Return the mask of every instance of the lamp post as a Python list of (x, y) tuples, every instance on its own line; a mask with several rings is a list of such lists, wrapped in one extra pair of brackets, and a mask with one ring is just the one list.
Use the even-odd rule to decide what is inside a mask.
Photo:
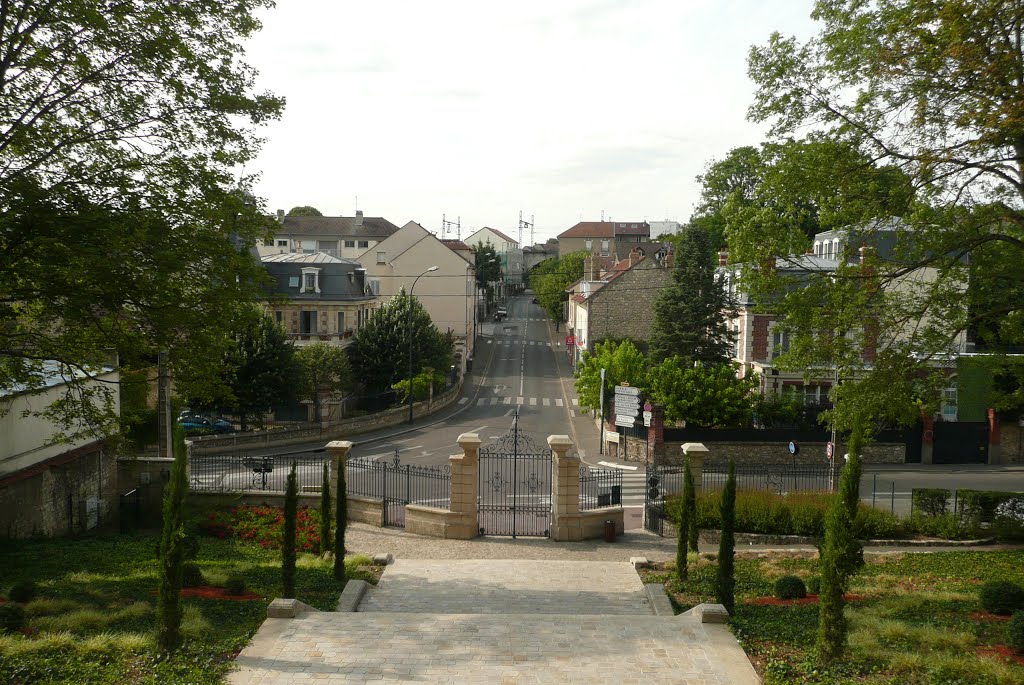
[(408, 391), (409, 413), (409, 423), (413, 423), (413, 405), (414, 401), (413, 386), (413, 336), (412, 327), (413, 291), (418, 280), (427, 273), (437, 271), (439, 267), (435, 265), (428, 268), (415, 278), (409, 290), (409, 299), (407, 311), (407, 333), (409, 340), (408, 353), (408, 368), (409, 386)]

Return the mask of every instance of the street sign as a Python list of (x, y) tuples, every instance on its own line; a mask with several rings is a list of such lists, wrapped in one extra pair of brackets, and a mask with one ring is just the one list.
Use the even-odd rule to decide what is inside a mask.
[(790, 441), (788, 445), (788, 449), (791, 454), (795, 456), (799, 453), (799, 444), (795, 441)]
[(615, 425), (625, 427), (633, 427), (635, 423), (635, 417), (631, 416), (616, 415)]
[(652, 411), (644, 411), (643, 416), (644, 426), (650, 427), (652, 419)]
[(640, 393), (640, 389), (635, 387), (627, 386), (616, 386), (615, 391), (616, 395), (629, 395), (639, 397)]
[(565, 343), (567, 347), (571, 347), (575, 345), (575, 340), (574, 335), (568, 335), (565, 339)]
[(630, 413), (634, 415), (638, 414), (640, 410), (640, 404), (636, 402), (625, 401), (621, 396), (615, 399), (615, 409), (617, 413)]
[(833, 442), (829, 441), (826, 447), (826, 454), (828, 459), (830, 460), (833, 458), (834, 448)]
[(652, 404), (648, 402), (645, 402), (643, 406), (644, 411), (647, 412), (652, 412), (653, 408)]

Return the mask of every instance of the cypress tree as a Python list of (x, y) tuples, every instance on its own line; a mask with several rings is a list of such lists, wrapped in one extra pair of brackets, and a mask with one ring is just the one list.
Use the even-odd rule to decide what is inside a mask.
[(687, 500), (693, 484), (692, 479), (689, 475), (689, 457), (684, 457), (684, 466), (683, 490), (679, 508), (680, 513), (676, 555), (676, 576), (681, 582), (688, 579), (688, 569), (687, 550), (690, 526), (695, 523), (691, 521)]
[(696, 489), (693, 477), (690, 468), (690, 462), (687, 456), (684, 477), (684, 503), (688, 523), (687, 530), (687, 542), (689, 550), (694, 553), (698, 552), (698, 541), (699, 533), (697, 517), (696, 496)]
[(346, 575), (344, 564), (345, 548), (345, 535), (347, 523), (347, 513), (346, 458), (342, 457), (339, 461), (335, 509), (336, 513), (334, 555), (334, 577), (338, 580), (344, 580)]
[(731, 616), (734, 612), (735, 600), (735, 568), (734, 559), (735, 537), (734, 531), (735, 525), (735, 515), (736, 481), (734, 460), (730, 458), (727, 479), (723, 493), (720, 509), (722, 524), (719, 546), (718, 563), (715, 591), (717, 602), (725, 607)]
[(283, 520), (282, 561), (282, 597), (287, 598), (295, 598), (296, 542), (296, 527), (298, 494), (296, 464), (293, 460), (291, 469), (287, 478)]
[(163, 504), (163, 525), (160, 545), (158, 598), (157, 603), (158, 633), (158, 647), (162, 652), (169, 653), (178, 649), (181, 644), (180, 628), (183, 612), (180, 600), (180, 593), (182, 585), (182, 567), (185, 556), (184, 542), (185, 538), (185, 500), (188, 488), (188, 457), (182, 427), (176, 427), (174, 437), (174, 459), (169, 480), (165, 488)]
[(319, 553), (322, 555), (329, 551), (332, 525), (331, 524), (331, 500), (332, 494), (330, 488), (330, 459), (324, 461), (322, 478), (320, 510), (321, 516), (321, 523)]
[(820, 615), (817, 645), (818, 656), (826, 665), (842, 658), (847, 645), (848, 625), (844, 612), (846, 593), (851, 575), (857, 570), (861, 559), (860, 546), (855, 537), (854, 525), (859, 499), (859, 483), (861, 475), (860, 455), (863, 443), (860, 421), (855, 421), (848, 444), (849, 458), (841, 473), (838, 494), (834, 497), (826, 518), (825, 538), (821, 553), (821, 587), (819, 595)]

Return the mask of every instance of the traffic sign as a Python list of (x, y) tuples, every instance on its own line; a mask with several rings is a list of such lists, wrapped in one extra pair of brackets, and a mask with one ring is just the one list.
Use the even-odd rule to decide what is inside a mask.
[(652, 419), (652, 411), (643, 411), (643, 419), (645, 427), (650, 427)]
[(615, 425), (625, 427), (633, 427), (635, 423), (635, 417), (632, 416), (616, 415)]
[(649, 402), (645, 402), (643, 406), (644, 411), (647, 412), (652, 412), (653, 409), (653, 405)]
[(826, 446), (826, 454), (828, 459), (831, 460), (833, 457), (834, 451), (834, 447), (833, 442), (829, 441)]
[(615, 407), (617, 411), (620, 409), (631, 411), (635, 413), (640, 411), (640, 404), (635, 401), (630, 401), (630, 398), (620, 396), (615, 399)]
[(619, 385), (621, 386), (616, 386), (615, 391), (616, 395), (629, 395), (639, 397), (640, 393), (640, 389), (635, 387), (627, 386), (623, 386)]
[(567, 347), (571, 347), (575, 345), (575, 339), (574, 335), (568, 335), (565, 339), (565, 343)]

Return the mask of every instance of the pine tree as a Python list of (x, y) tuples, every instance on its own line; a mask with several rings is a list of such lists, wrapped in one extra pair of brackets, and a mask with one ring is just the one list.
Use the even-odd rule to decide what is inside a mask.
[(818, 654), (823, 663), (828, 664), (842, 658), (847, 645), (848, 625), (844, 612), (845, 603), (844, 596), (847, 590), (850, 578), (857, 569), (862, 558), (861, 547), (854, 535), (854, 523), (859, 500), (859, 483), (861, 475), (860, 455), (863, 443), (861, 423), (855, 420), (848, 444), (849, 456), (841, 474), (838, 494), (834, 497), (826, 519), (825, 538), (821, 553), (821, 588), (819, 596), (820, 614), (817, 648)]
[(291, 469), (287, 478), (283, 518), (282, 563), (282, 597), (287, 598), (295, 598), (296, 542), (296, 526), (298, 493), (296, 464), (293, 460)]
[(334, 555), (334, 577), (338, 580), (344, 580), (346, 576), (344, 564), (345, 550), (345, 535), (347, 523), (347, 494), (345, 457), (339, 460), (335, 508), (336, 512)]
[(732, 616), (735, 606), (735, 563), (734, 559), (735, 537), (734, 531), (735, 525), (735, 510), (736, 488), (735, 466), (734, 461), (730, 458), (727, 479), (723, 493), (720, 509), (722, 524), (719, 546), (717, 575), (715, 589), (716, 599)]
[(695, 522), (691, 521), (689, 509), (687, 502), (693, 483), (692, 479), (689, 475), (689, 457), (685, 457), (684, 466), (683, 491), (679, 507), (680, 515), (676, 555), (676, 576), (681, 582), (688, 579), (688, 569), (687, 550), (689, 538), (689, 529)]
[(649, 349), (652, 361), (657, 363), (674, 356), (682, 356), (690, 365), (696, 360), (709, 365), (724, 363), (731, 357), (732, 336), (727, 324), (732, 308), (730, 298), (716, 276), (712, 253), (707, 234), (701, 229), (691, 229), (684, 234), (677, 252), (670, 286), (661, 291), (654, 303), (654, 318)]
[(180, 600), (180, 593), (182, 585), (182, 567), (185, 556), (185, 500), (188, 488), (188, 458), (183, 429), (176, 427), (174, 439), (174, 459), (169, 480), (165, 489), (163, 505), (163, 525), (160, 547), (159, 570), (160, 578), (157, 603), (158, 631), (158, 645), (161, 652), (169, 653), (178, 649), (181, 644), (180, 628), (183, 612)]
[(696, 489), (692, 473), (690, 469), (690, 461), (687, 456), (684, 477), (684, 506), (686, 510), (686, 517), (688, 522), (687, 531), (687, 544), (690, 552), (698, 553), (698, 543), (699, 533), (697, 517), (696, 496)]
[(330, 460), (325, 460), (323, 466), (323, 470), (321, 490), (321, 505), (320, 509), (321, 517), (321, 523), (319, 553), (323, 556), (330, 548), (330, 542), (332, 526), (331, 523), (331, 500), (332, 494), (330, 488)]

